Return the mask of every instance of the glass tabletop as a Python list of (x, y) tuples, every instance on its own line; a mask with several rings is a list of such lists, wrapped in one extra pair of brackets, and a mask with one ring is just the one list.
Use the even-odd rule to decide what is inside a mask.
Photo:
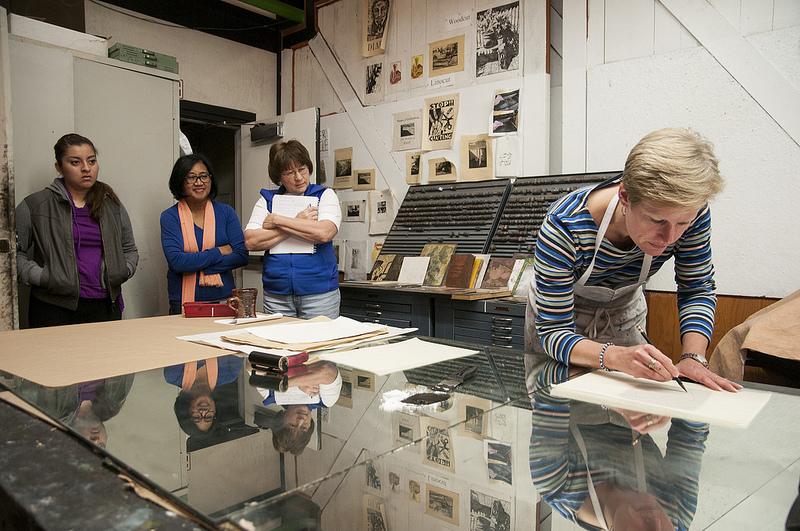
[[(553, 385), (583, 373), (545, 358), (509, 350), (423, 338), (428, 341), (469, 348), (474, 355), (381, 376), (321, 362), (283, 374), (255, 372), (245, 357), (234, 355), (60, 388), (46, 388), (14, 377), (4, 381), (11, 390), (144, 475), (160, 487), (217, 522), (231, 521), (249, 529), (276, 529), (292, 525), (312, 529), (541, 529), (563, 520), (588, 528), (602, 528), (600, 517), (639, 528), (652, 521), (678, 529), (782, 529), (800, 477), (800, 397), (780, 388), (747, 429), (723, 428), (557, 398), (550, 394)], [(400, 402), (410, 395), (424, 392), (467, 366), (477, 367), (475, 375), (440, 402), (420, 406)]]

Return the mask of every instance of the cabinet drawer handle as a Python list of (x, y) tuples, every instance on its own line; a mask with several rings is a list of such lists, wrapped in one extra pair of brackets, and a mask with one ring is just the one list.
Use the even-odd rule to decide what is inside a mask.
[(365, 308), (380, 310), (381, 308), (380, 304), (376, 304), (369, 303), (365, 304)]
[(493, 334), (492, 335), (492, 339), (495, 340), (500, 340), (510, 342), (512, 341), (512, 336), (500, 336)]
[(367, 310), (365, 313), (367, 316), (377, 318), (381, 317), (382, 313), (383, 312), (377, 311), (373, 311)]
[(492, 328), (492, 332), (506, 332), (510, 333), (512, 331), (512, 327), (510, 326), (494, 326), (493, 324)]
[(509, 324), (513, 323), (513, 319), (512, 318), (494, 317), (492, 319), (493, 322), (501, 323), (505, 323)]

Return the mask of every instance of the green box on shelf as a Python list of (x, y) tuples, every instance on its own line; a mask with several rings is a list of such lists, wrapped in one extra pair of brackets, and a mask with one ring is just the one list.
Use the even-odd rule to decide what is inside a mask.
[(176, 57), (121, 43), (116, 43), (108, 49), (108, 57), (131, 63), (154, 68), (174, 73), (178, 73), (178, 63)]

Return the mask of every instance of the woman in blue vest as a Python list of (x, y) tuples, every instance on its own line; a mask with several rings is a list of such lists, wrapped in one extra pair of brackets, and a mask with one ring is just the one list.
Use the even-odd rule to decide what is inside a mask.
[[(306, 148), (296, 140), (274, 144), (271, 148), (268, 168), (269, 178), (279, 189), (262, 189), (245, 230), (245, 244), (250, 251), (265, 251), (263, 267), (264, 311), (303, 318), (309, 318), (322, 315), (333, 319), (339, 316), (340, 299), (337, 262), (332, 243), (341, 222), (341, 211), (338, 199), (333, 190), (309, 182), (309, 177), (313, 172), (313, 164)], [(316, 198), (311, 204), (293, 217), (273, 213), (273, 199), (279, 195), (306, 196)], [(272, 253), (271, 249), (288, 238), (294, 238), (314, 244), (314, 253)]]

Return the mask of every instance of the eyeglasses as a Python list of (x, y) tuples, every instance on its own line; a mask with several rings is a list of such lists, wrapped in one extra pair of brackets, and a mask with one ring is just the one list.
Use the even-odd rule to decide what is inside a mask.
[(193, 184), (199, 180), (200, 182), (205, 183), (209, 182), (211, 175), (208, 173), (204, 173), (194, 174), (190, 173), (185, 176), (184, 181), (189, 184)]
[(296, 173), (303, 177), (308, 174), (309, 170), (307, 166), (303, 165), (294, 169), (285, 171), (281, 173), (281, 178), (292, 178)]
[(196, 414), (192, 414), (191, 417), (192, 422), (197, 423), (201, 421), (211, 422), (216, 419), (216, 411), (207, 411), (205, 412), (201, 412)]

